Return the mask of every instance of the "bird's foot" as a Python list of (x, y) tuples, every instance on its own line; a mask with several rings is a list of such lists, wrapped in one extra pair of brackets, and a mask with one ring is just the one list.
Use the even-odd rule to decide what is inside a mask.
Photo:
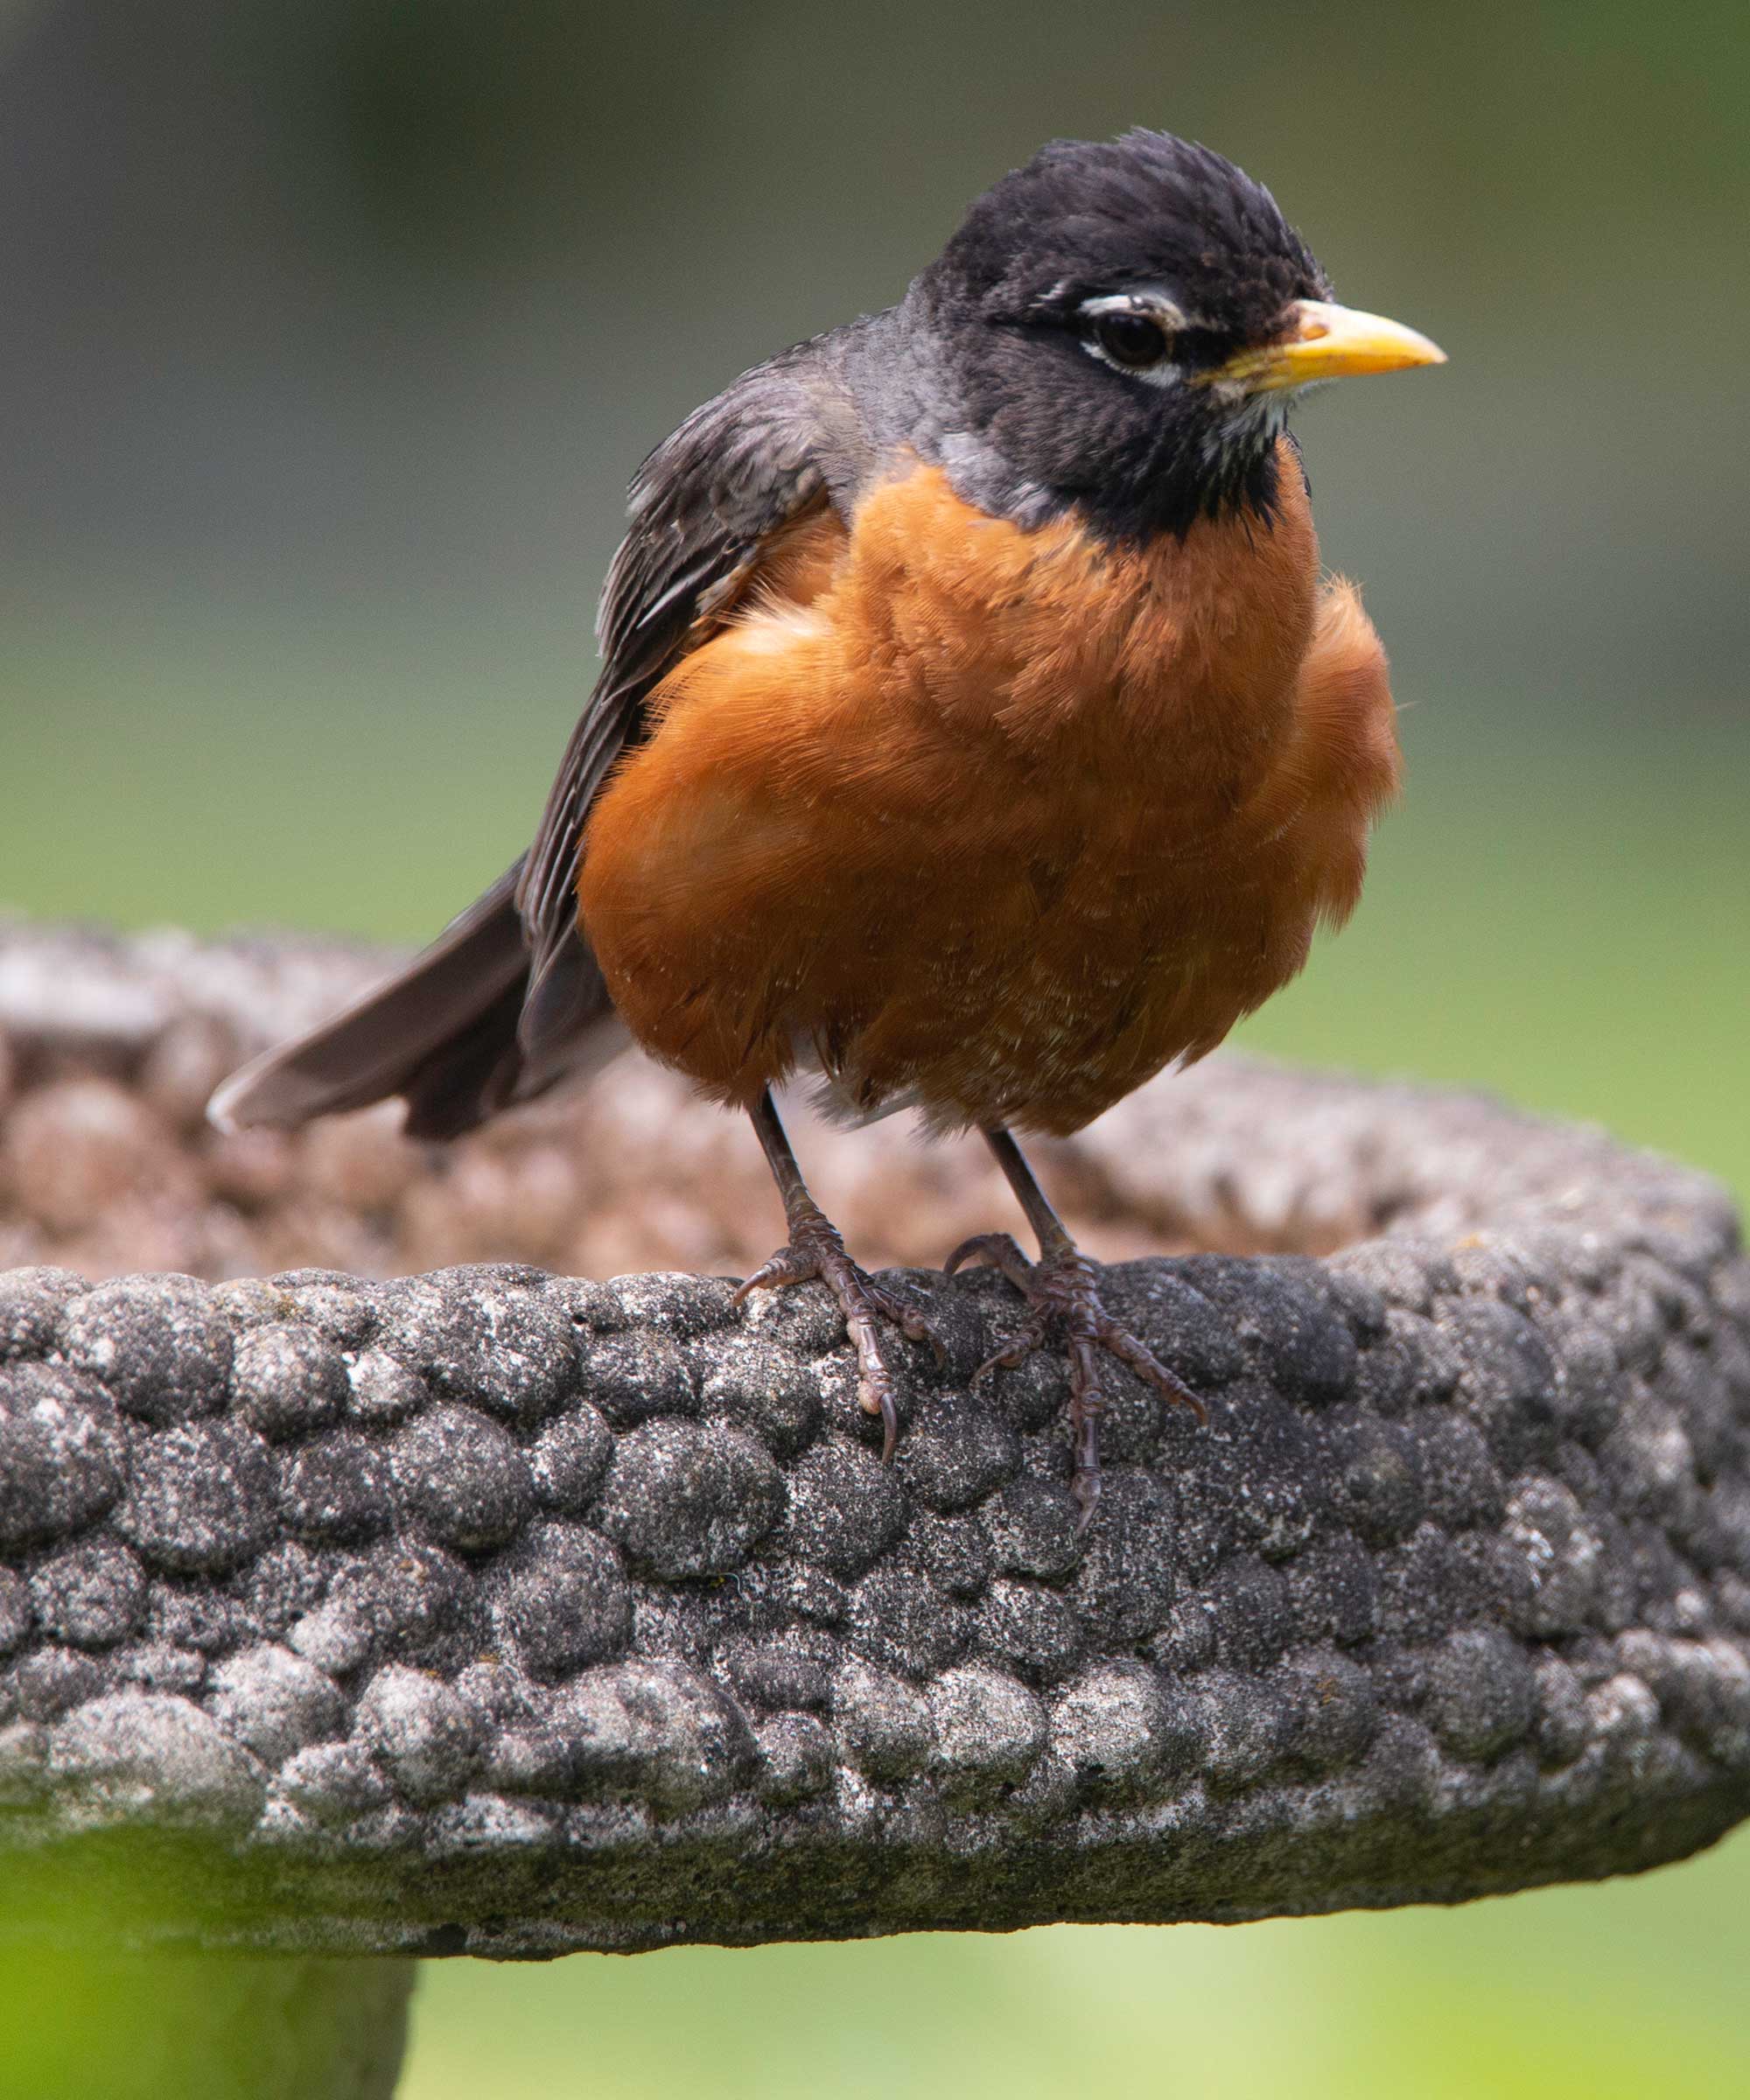
[(1107, 1314), (1096, 1289), (1097, 1264), (1070, 1243), (1031, 1261), (1010, 1234), (994, 1233), (973, 1236), (956, 1248), (944, 1266), (948, 1274), (969, 1262), (983, 1262), (999, 1270), (1028, 1301), (1030, 1315), (1011, 1340), (985, 1361), (975, 1378), (998, 1368), (1015, 1368), (1046, 1342), (1054, 1326), (1062, 1333), (1070, 1369), (1072, 1443), (1074, 1459), (1072, 1490), (1082, 1510), (1080, 1528), (1085, 1529), (1100, 1494), (1098, 1423), (1105, 1404), (1096, 1351), (1116, 1358), (1173, 1404), (1186, 1407), (1205, 1425), (1208, 1416), (1203, 1402), (1138, 1338)]
[(739, 1285), (731, 1302), (738, 1305), (757, 1290), (782, 1288), (816, 1278), (826, 1284), (842, 1310), (857, 1358), (858, 1401), (864, 1412), (883, 1422), (883, 1462), (892, 1458), (899, 1425), (894, 1382), (879, 1343), (880, 1324), (898, 1327), (908, 1339), (931, 1345), (940, 1363), (946, 1360), (942, 1345), (918, 1308), (878, 1281), (850, 1258), (839, 1231), (812, 1205), (794, 1220), (789, 1242)]

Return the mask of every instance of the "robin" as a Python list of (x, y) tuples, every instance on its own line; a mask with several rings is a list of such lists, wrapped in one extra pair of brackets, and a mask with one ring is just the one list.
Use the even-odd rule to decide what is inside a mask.
[(527, 854), (399, 976), (331, 1022), (238, 1073), (212, 1103), (220, 1125), (284, 1125), (400, 1095), (410, 1134), (445, 1138), (603, 1062), (628, 1036), (717, 1101), (748, 1111), (783, 1199), (788, 1242), (737, 1294), (819, 1278), (841, 1306), (857, 1354), (860, 1400), (893, 1447), (898, 1417), (882, 1329), (929, 1339), (920, 1312), (858, 1267), (809, 1194), (772, 1098), (780, 1082), (810, 1072), (829, 1114), (859, 1123), (913, 1107), (933, 1130), (981, 1130), (1039, 1241), (1031, 1261), (1006, 1233), (976, 1236), (948, 1259), (994, 1264), (1027, 1301), (1027, 1319), (992, 1363), (1012, 1367), (1055, 1331), (1069, 1354), (1074, 1483), (1086, 1517), (1096, 1499), (1104, 1357), (1202, 1416), (1197, 1396), (1100, 1302), (1097, 1271), (1054, 1214), (1012, 1133), (1072, 1133), (1166, 1065), (1199, 1059), (1302, 967), (1316, 925), (1341, 923), (1359, 899), (1370, 823), (1397, 786), (1399, 762), (1384, 651), (1348, 583), (1323, 578), (1289, 406), (1314, 382), (1444, 361), (1423, 335), (1343, 304), (1267, 191), (1208, 148), (1141, 129), (1110, 143), (1054, 142), (985, 193), (896, 306), (825, 333), (750, 370), (687, 418), (640, 467), (598, 615), (603, 665)]

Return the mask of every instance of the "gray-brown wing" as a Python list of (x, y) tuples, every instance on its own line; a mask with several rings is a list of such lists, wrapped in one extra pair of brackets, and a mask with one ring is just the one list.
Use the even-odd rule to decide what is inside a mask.
[(576, 1026), (592, 996), (593, 967), (577, 927), (576, 894), (581, 841), (591, 805), (619, 756), (645, 733), (645, 703), (655, 684), (744, 591), (758, 569), (762, 543), (775, 528), (826, 500), (826, 482), (818, 455), (822, 433), (809, 389), (801, 381), (808, 347), (750, 373), (688, 418), (642, 465), (629, 490), (631, 526), (609, 570), (597, 624), (604, 669), (570, 742), (524, 866), (516, 895), (530, 950), (530, 985), (518, 1031), (525, 1057), (542, 1062), (554, 1041)]
[(610, 569), (598, 620), (604, 668), (574, 732), (530, 851), (398, 975), (325, 1025), (256, 1060), (219, 1090), (210, 1111), (222, 1124), (294, 1126), (318, 1115), (399, 1095), (407, 1100), (410, 1133), (448, 1137), (599, 1061), (615, 1046), (612, 1008), (602, 977), (575, 921), (578, 858), (590, 805), (619, 755), (644, 734), (644, 706), (653, 687), (749, 583), (768, 534), (825, 498), (810, 370), (812, 345), (744, 376), (688, 419), (641, 466), (630, 489), (631, 527)]

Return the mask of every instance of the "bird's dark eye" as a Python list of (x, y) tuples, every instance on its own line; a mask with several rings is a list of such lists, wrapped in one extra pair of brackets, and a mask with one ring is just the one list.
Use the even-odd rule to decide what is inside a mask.
[(1159, 322), (1138, 313), (1112, 312), (1099, 316), (1091, 323), (1091, 336), (1103, 355), (1115, 364), (1130, 370), (1144, 370), (1161, 361), (1167, 353), (1168, 339)]

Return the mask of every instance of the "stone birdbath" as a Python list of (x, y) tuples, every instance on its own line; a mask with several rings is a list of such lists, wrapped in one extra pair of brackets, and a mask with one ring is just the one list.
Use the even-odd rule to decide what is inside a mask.
[[(506, 1957), (1081, 1921), (1235, 1920), (1472, 1897), (1646, 1868), (1713, 1842), (1750, 1808), (1750, 1278), (1728, 1200), (1703, 1174), (1484, 1101), (1221, 1060), (1138, 1096), (1064, 1155), (1088, 1203), (1186, 1250), (1124, 1264), (1108, 1298), (1209, 1400), (1208, 1429), (1129, 1388), (1106, 1424), (1107, 1491), (1079, 1535), (1054, 1366), (971, 1378), (1015, 1314), (998, 1278), (906, 1273), (949, 1346), (906, 1356), (904, 1440), (885, 1468), (830, 1304), (808, 1290), (739, 1311), (724, 1279), (670, 1270), (598, 1281), (481, 1261), (376, 1279), (334, 1264), (244, 1275), (236, 1250), (316, 1201), (294, 1172), (253, 1198), (193, 1114), (210, 1071), (340, 996), (382, 958), (304, 944), (127, 941), (15, 928), (0, 939), (0, 1103), (6, 1107), (0, 1312), (0, 1846), (8, 1936), (75, 1947), (251, 1951), (225, 1968), (229, 2041), (248, 2034), (256, 2091), (357, 2096), (392, 2091), (414, 1957)], [(148, 1254), (183, 1228), (206, 1272), (108, 1275), (68, 1261), (125, 1213)], [(395, 1196), (338, 1202), (376, 1258), (453, 1165), (417, 1159)]]

